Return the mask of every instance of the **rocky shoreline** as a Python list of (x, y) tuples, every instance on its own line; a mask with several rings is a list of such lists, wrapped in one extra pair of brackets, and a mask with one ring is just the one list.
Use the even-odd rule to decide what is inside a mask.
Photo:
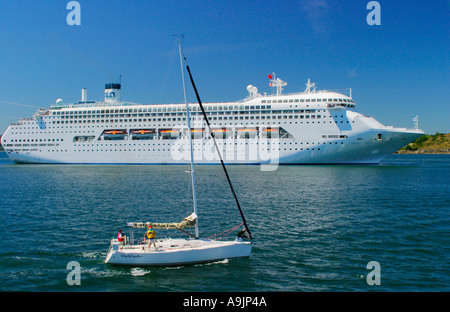
[(437, 132), (433, 135), (424, 135), (420, 137), (413, 142), (396, 152), (396, 154), (450, 154), (450, 134), (448, 133), (446, 134)]
[(400, 150), (394, 153), (395, 154), (450, 154), (450, 149), (439, 149), (435, 150), (431, 149), (418, 149), (420, 150), (412, 151), (404, 150)]

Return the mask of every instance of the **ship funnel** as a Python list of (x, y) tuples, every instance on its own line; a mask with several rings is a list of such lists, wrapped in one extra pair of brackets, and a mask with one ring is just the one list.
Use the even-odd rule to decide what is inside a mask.
[(85, 88), (81, 89), (81, 100), (82, 102), (86, 102), (87, 100), (87, 90), (88, 89)]
[(107, 83), (105, 86), (105, 102), (108, 103), (119, 103), (121, 100), (121, 84), (119, 83)]

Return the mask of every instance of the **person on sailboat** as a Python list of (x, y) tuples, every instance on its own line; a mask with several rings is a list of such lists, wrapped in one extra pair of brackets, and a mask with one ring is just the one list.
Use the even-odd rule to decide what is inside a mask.
[(152, 244), (156, 249), (156, 241), (155, 243), (156, 232), (152, 229), (152, 225), (149, 225), (146, 233), (146, 237), (148, 240), (148, 247), (151, 247)]
[(237, 236), (236, 241), (240, 242), (244, 241), (244, 238), (248, 238), (246, 231), (246, 230), (244, 227), (242, 230), (238, 232), (236, 236)]
[(118, 236), (117, 234), (117, 239), (119, 243), (119, 244), (123, 245), (125, 240), (125, 235), (123, 235), (122, 230), (123, 229), (119, 229)]

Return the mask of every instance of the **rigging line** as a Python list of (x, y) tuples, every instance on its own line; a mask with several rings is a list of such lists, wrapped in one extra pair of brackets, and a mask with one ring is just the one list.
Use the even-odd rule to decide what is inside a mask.
[(161, 101), (159, 102), (163, 102), (162, 101), (164, 94), (166, 91), (167, 84), (170, 73), (175, 57), (175, 55), (177, 50), (177, 46), (174, 44), (174, 46), (172, 50), (172, 54), (170, 60), (169, 67), (164, 81), (161, 92)]
[(195, 239), (195, 235), (184, 230), (180, 228), (177, 229), (180, 230), (182, 232), (183, 232), (189, 236), (194, 237)]
[(219, 149), (217, 144), (215, 138), (214, 132), (211, 131), (211, 127), (205, 111), (203, 106), (199, 95), (193, 79), (189, 66), (187, 63), (186, 57), (184, 55), (184, 59), (186, 63), (186, 67), (194, 90), (200, 107), (202, 111), (204, 119), (205, 120), (212, 138), (217, 152), (219, 156), (222, 167), (224, 171), (229, 184), (231, 190), (234, 197), (242, 219), (245, 227), (248, 233), (250, 238), (252, 238), (252, 235), (250, 230), (249, 229), (247, 224), (243, 213), (241, 208), (236, 194), (227, 171)]
[(229, 235), (228, 234), (237, 229), (243, 225), (243, 223), (240, 224), (229, 229), (220, 233), (214, 235), (207, 238), (208, 239), (210, 239), (217, 236), (222, 235), (220, 234), (227, 233), (224, 235), (223, 236)]
[(41, 107), (36, 106), (32, 105), (25, 104), (12, 102), (0, 100), (0, 103), (2, 103), (14, 105), (27, 107), (31, 107), (40, 109)]

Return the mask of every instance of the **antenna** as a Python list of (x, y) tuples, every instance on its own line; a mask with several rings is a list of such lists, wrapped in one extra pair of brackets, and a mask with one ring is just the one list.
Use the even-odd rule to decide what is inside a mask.
[(308, 94), (311, 93), (311, 88), (314, 87), (315, 87), (315, 83), (311, 83), (309, 78), (308, 77), (308, 82), (305, 84), (306, 86), (305, 92)]
[(287, 85), (287, 83), (279, 78), (275, 78), (275, 73), (273, 73), (268, 75), (269, 79), (271, 79), (269, 85), (269, 86), (274, 87), (276, 87), (276, 95), (281, 95), (283, 89), (282, 87)]
[(413, 118), (413, 121), (415, 126), (414, 130), (418, 130), (419, 128), (418, 124), (419, 122), (419, 117), (417, 114), (416, 117)]

